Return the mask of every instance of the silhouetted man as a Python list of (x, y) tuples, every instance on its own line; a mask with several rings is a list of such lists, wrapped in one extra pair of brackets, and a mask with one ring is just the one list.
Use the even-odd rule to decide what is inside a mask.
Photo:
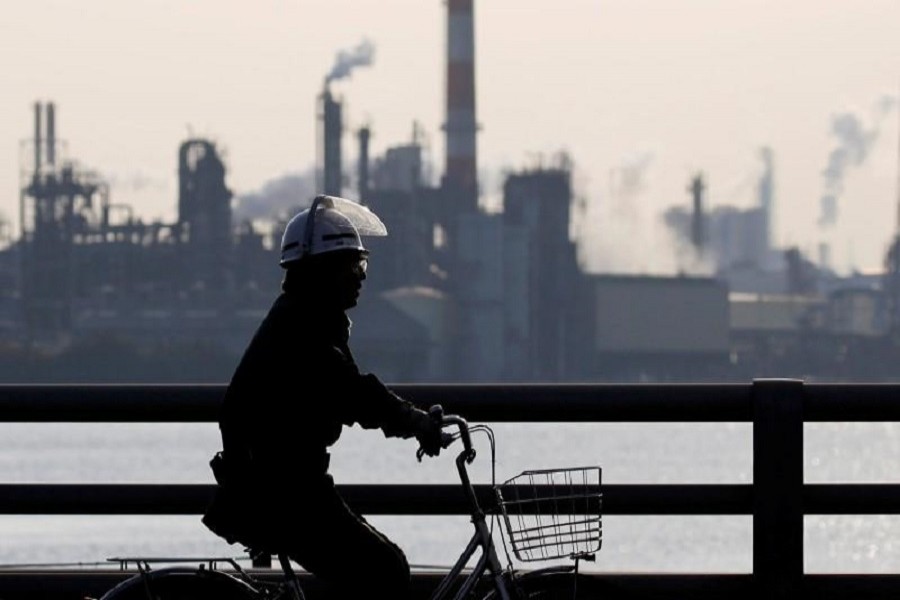
[(206, 526), (226, 540), (270, 553), (287, 553), (294, 561), (331, 584), (348, 597), (405, 598), (408, 594), (410, 571), (403, 551), (344, 503), (329, 473), (329, 447), (337, 441), (344, 427), (356, 424), (368, 429), (380, 428), (387, 437), (416, 438), (428, 455), (440, 453), (440, 428), (429, 415), (387, 389), (375, 375), (360, 373), (348, 345), (351, 322), (345, 312), (356, 305), (366, 273), (368, 255), (360, 236), (388, 234), (385, 227), (373, 212), (344, 198), (317, 196), (309, 209), (300, 212), (289, 222), (283, 235), (280, 264), (285, 269), (282, 290), (249, 344), (227, 388), (220, 419), (223, 449), (211, 462), (218, 484), (215, 498), (202, 519)]

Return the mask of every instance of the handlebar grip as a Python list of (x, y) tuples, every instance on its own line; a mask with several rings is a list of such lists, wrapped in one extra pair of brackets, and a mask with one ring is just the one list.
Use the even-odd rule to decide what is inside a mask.
[[(441, 439), (440, 446), (444, 449), (448, 448), (455, 440), (455, 438), (451, 433), (441, 432)], [(423, 447), (419, 447), (416, 452), (416, 456), (417, 460), (421, 462), (422, 457), (425, 455), (425, 451)]]
[[(443, 406), (439, 404), (434, 404), (429, 408), (428, 413), (431, 419), (439, 426), (443, 426), (444, 416)], [(442, 431), (440, 434), (441, 439), (440, 444), (443, 449), (449, 447), (454, 440), (454, 437), (450, 434)], [(425, 453), (424, 447), (418, 447), (416, 454), (416, 458), (420, 462)]]

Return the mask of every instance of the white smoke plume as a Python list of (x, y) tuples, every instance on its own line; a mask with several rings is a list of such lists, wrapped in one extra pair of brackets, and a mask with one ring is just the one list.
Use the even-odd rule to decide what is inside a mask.
[(825, 188), (821, 199), (819, 225), (825, 227), (833, 226), (836, 222), (838, 214), (838, 201), (844, 190), (844, 179), (849, 168), (862, 166), (879, 135), (882, 121), (897, 104), (896, 97), (886, 96), (876, 103), (875, 112), (871, 125), (867, 126), (858, 114), (851, 112), (846, 112), (833, 116), (831, 124), (831, 133), (837, 144), (830, 152), (827, 165), (822, 172)]
[(335, 63), (326, 77), (326, 83), (348, 77), (354, 68), (362, 66), (370, 66), (374, 60), (375, 48), (373, 43), (369, 39), (365, 39), (354, 48), (347, 50), (341, 50), (335, 59)]
[(303, 172), (289, 173), (267, 181), (259, 190), (238, 195), (233, 208), (233, 220), (238, 221), (266, 220), (274, 221), (287, 215), (300, 206), (308, 205), (315, 193), (315, 180), (313, 167)]
[(587, 272), (653, 275), (673, 275), (683, 270), (676, 248), (679, 242), (660, 214), (660, 199), (653, 195), (653, 167), (658, 159), (657, 151), (647, 150), (623, 158), (619, 165), (609, 172), (608, 193), (604, 196), (587, 199), (577, 218), (581, 221), (578, 228), (579, 261)]
[(169, 183), (165, 178), (145, 173), (141, 171), (133, 171), (129, 172), (113, 173), (105, 175), (105, 180), (114, 191), (133, 192), (142, 192), (146, 191), (155, 192), (163, 192), (169, 190)]
[(625, 158), (618, 169), (614, 169), (610, 174), (610, 195), (617, 197), (630, 197), (638, 194), (646, 189), (647, 181), (647, 173), (655, 158), (655, 152), (647, 150)]

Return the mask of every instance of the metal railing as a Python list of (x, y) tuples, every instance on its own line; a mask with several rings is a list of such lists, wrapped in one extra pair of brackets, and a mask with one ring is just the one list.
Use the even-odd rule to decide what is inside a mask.
[[(748, 422), (753, 424), (753, 484), (604, 484), (604, 515), (752, 515), (753, 525), (752, 573), (747, 574), (597, 575), (632, 593), (657, 593), (722, 598), (746, 597), (785, 598), (814, 593), (820, 598), (893, 597), (900, 593), (900, 575), (804, 574), (803, 521), (806, 514), (900, 514), (900, 484), (803, 484), (803, 427), (806, 422), (900, 421), (900, 384), (807, 384), (798, 380), (764, 379), (745, 384), (501, 384), (393, 385), (394, 390), (422, 407), (440, 402), (447, 412), (458, 413), (475, 422)], [(0, 385), (0, 422), (215, 422), (224, 385)], [(0, 514), (201, 514), (211, 496), (212, 486), (191, 484), (0, 484)], [(464, 514), (466, 506), (455, 485), (372, 485), (341, 485), (342, 492), (366, 514)], [(0, 597), (5, 582), (28, 581), (0, 573)], [(477, 489), (487, 503), (493, 497), (488, 485)]]

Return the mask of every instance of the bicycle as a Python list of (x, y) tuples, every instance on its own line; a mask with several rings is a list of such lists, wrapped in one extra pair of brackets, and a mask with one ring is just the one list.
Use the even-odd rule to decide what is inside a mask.
[[(459, 415), (445, 415), (438, 404), (430, 412), (443, 428), (456, 427), (456, 433), (444, 433), (444, 448), (459, 439), (464, 447), (455, 459), (461, 485), (467, 500), (474, 532), (458, 560), (442, 578), (430, 596), (430, 600), (466, 600), (474, 597), (489, 600), (558, 600), (598, 596), (597, 585), (588, 578), (579, 577), (579, 561), (593, 560), (602, 543), (601, 490), (601, 468), (597, 466), (526, 471), (498, 485), (495, 478), (496, 456), (493, 431), (485, 424), (471, 425)], [(250, 574), (231, 558), (115, 558), (124, 570), (128, 563), (136, 563), (139, 573), (124, 581), (102, 596), (100, 600), (187, 600), (205, 598), (252, 600), (306, 600), (299, 579), (286, 554), (277, 554), (283, 577), (277, 581), (263, 580)], [(477, 457), (470, 435), (475, 432), (484, 433), (490, 441), (494, 505), (488, 513), (481, 506), (467, 469)], [(523, 571), (514, 568), (506, 544), (507, 538), (517, 560), (529, 562), (568, 558), (574, 563)], [(508, 565), (502, 566), (494, 541), (493, 531), (496, 518), (504, 524), (507, 535), (502, 537)], [(218, 563), (230, 563), (234, 572), (219, 571)], [(152, 569), (153, 563), (174, 563), (178, 565)], [(471, 569), (467, 565), (480, 549), (481, 554)], [(182, 563), (202, 563), (196, 567), (185, 567)], [(420, 462), (425, 450), (416, 451)]]

